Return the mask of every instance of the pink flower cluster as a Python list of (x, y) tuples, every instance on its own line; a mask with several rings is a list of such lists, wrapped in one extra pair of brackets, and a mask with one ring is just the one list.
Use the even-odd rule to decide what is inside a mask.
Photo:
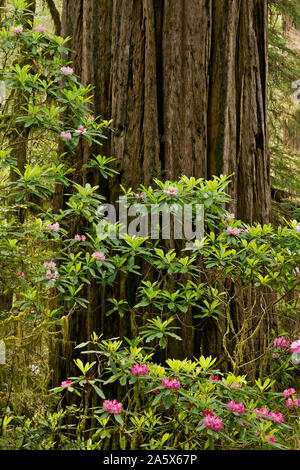
[(296, 392), (294, 388), (289, 388), (291, 389), (286, 389), (283, 391), (283, 395), (286, 399), (287, 398), (290, 396), (295, 394)]
[(15, 36), (23, 32), (23, 27), (22, 25), (18, 25), (20, 26), (13, 27), (10, 29), (10, 33), (11, 32), (13, 36)]
[(283, 415), (281, 414), (283, 413), (278, 413), (274, 412), (270, 411), (272, 412), (269, 412), (269, 418), (270, 418), (274, 421), (279, 423), (283, 423), (284, 419)]
[(295, 229), (296, 229), (296, 232), (300, 232), (300, 225), (297, 225)]
[(289, 407), (300, 406), (300, 399), (296, 398), (291, 398), (289, 397), (286, 401), (286, 406)]
[(222, 429), (223, 425), (223, 423), (222, 419), (216, 416), (211, 415), (207, 415), (203, 420), (203, 423), (206, 427), (215, 431), (218, 432)]
[(106, 257), (104, 253), (102, 252), (96, 252), (92, 254), (92, 258), (98, 261), (105, 261)]
[(296, 353), (300, 352), (300, 339), (297, 339), (299, 340), (293, 342), (290, 346), (290, 349), (291, 353)]
[(38, 25), (32, 30), (34, 31), (38, 31), (38, 32), (43, 34), (44, 32), (45, 34), (45, 29), (42, 25)]
[(115, 399), (113, 400), (105, 400), (103, 404), (103, 409), (106, 411), (111, 414), (120, 414), (122, 411), (122, 404), (116, 401), (118, 400)]
[(283, 336), (282, 336), (278, 338), (275, 338), (273, 342), (273, 346), (276, 347), (283, 349), (288, 349), (290, 345), (290, 342)]
[(284, 418), (282, 414), (281, 413), (271, 412), (273, 411), (267, 412), (269, 411), (265, 408), (258, 408), (260, 409), (255, 408), (253, 411), (257, 414), (259, 419), (264, 417), (269, 418), (276, 422), (281, 423), (284, 421)]
[(61, 387), (69, 387), (74, 383), (70, 380), (66, 380), (66, 381), (61, 382)]
[(228, 223), (233, 219), (235, 219), (235, 214), (233, 213), (228, 213), (225, 220), (226, 220), (227, 224)]
[(59, 223), (53, 223), (55, 224), (50, 224), (46, 226), (46, 230), (52, 231), (54, 232), (58, 232), (60, 227)]
[(212, 411), (207, 409), (208, 410), (204, 410), (204, 412), (203, 412), (205, 416), (213, 416), (213, 412)]
[(238, 389), (243, 387), (243, 384), (241, 383), (236, 383), (232, 382), (230, 386), (231, 388)]
[(57, 270), (56, 269), (56, 263), (52, 262), (46, 262), (45, 261), (44, 266), (46, 269), (46, 278), (51, 281), (55, 283), (59, 275)]
[(246, 412), (245, 407), (243, 403), (242, 402), (240, 403), (236, 401), (232, 401), (228, 403), (227, 408), (227, 409), (237, 413), (240, 414), (242, 414)]
[(168, 388), (171, 389), (176, 390), (180, 388), (181, 386), (180, 382), (175, 379), (171, 378), (170, 378), (162, 380), (162, 384), (163, 386)]
[(60, 137), (70, 141), (72, 138), (72, 136), (70, 132), (67, 132), (63, 131), (60, 133)]
[(82, 135), (86, 134), (87, 130), (83, 125), (80, 125), (76, 131), (75, 129), (75, 133), (79, 134), (77, 135)]
[(77, 235), (79, 234), (75, 235), (74, 239), (77, 241), (84, 241), (86, 240), (86, 236), (84, 235)]
[(46, 262), (45, 261), (44, 266), (47, 269), (54, 270), (56, 267), (56, 263), (54, 262)]
[(218, 376), (213, 376), (208, 379), (214, 381), (219, 381), (220, 380)]
[(230, 225), (227, 229), (227, 233), (231, 235), (236, 236), (240, 235), (240, 234), (242, 231), (243, 230), (236, 227), (231, 227)]
[(254, 411), (252, 412), (255, 412), (258, 416), (259, 418), (264, 417), (268, 417), (269, 412), (268, 411), (266, 408), (256, 408), (252, 410)]
[(145, 375), (149, 374), (149, 370), (146, 364), (137, 364), (139, 365), (134, 365), (131, 369), (131, 373), (136, 376)]
[(281, 354), (279, 353), (272, 353), (272, 358), (277, 359), (279, 359), (281, 356)]
[(176, 196), (178, 193), (178, 188), (173, 186), (169, 186), (166, 190), (163, 191), (165, 195), (174, 196)]
[(25, 273), (23, 272), (19, 272), (17, 275), (18, 278), (22, 280), (25, 280)]
[(249, 232), (248, 229), (242, 228), (233, 227), (229, 226), (228, 228), (227, 226), (227, 233), (234, 236), (239, 236), (242, 232), (247, 233)]
[(61, 69), (61, 72), (64, 74), (69, 75), (73, 75), (74, 71), (71, 67), (67, 66), (63, 66)]

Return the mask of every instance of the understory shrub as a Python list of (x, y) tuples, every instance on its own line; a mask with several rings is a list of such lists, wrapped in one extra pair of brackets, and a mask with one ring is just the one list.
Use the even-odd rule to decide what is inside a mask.
[[(171, 450), (178, 449), (188, 450), (213, 449), (243, 450), (256, 449), (282, 449), (295, 448), (299, 439), (299, 401), (294, 388), (274, 392), (275, 380), (268, 379), (248, 383), (245, 376), (236, 376), (232, 373), (224, 374), (214, 368), (216, 358), (202, 356), (191, 360), (168, 360), (162, 365), (151, 361), (155, 348), (149, 346), (139, 337), (132, 340), (125, 338), (124, 342), (119, 339), (103, 340), (94, 333), (90, 342), (77, 345), (78, 349), (90, 348), (82, 353), (94, 357), (95, 361), (85, 362), (80, 359), (75, 360), (80, 375), (64, 381), (52, 392), (59, 397), (56, 412), (46, 414), (36, 413), (32, 419), (19, 422), (18, 418), (6, 417), (3, 436), (0, 442), (2, 446), (16, 448), (61, 449), (144, 449), (148, 450), (163, 449)], [(64, 400), (67, 394), (77, 394), (80, 398), (80, 404), (64, 408)], [(97, 404), (90, 409), (86, 398), (92, 390), (97, 396)], [(117, 384), (116, 393), (122, 398), (118, 401), (112, 394), (111, 384)], [(62, 424), (66, 415), (74, 417), (72, 425)], [(300, 355), (300, 345), (299, 341), (289, 348)]]

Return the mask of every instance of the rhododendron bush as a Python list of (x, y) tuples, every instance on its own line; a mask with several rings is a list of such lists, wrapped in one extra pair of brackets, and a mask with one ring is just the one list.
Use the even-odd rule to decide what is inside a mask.
[[(155, 179), (151, 187), (120, 188), (120, 195), (125, 196), (127, 205), (148, 213), (151, 207), (182, 208), (187, 205), (203, 205), (203, 236), (198, 239), (165, 240), (161, 237), (122, 235), (122, 224), (108, 222), (99, 209), (106, 201), (99, 186), (79, 185), (74, 178), (73, 158), (78, 147), (100, 145), (111, 129), (112, 123), (92, 115), (92, 87), (82, 85), (67, 57), (66, 39), (48, 34), (46, 28), (31, 21), (24, 0), (10, 2), (1, 19), (0, 37), (1, 79), (6, 85), (6, 98), (1, 108), (0, 191), (0, 338), (6, 344), (6, 363), (0, 365), (0, 448), (23, 449), (294, 449), (298, 446), (300, 337), (299, 333), (300, 221), (283, 219), (280, 226), (243, 223), (227, 210), (233, 203), (226, 192), (231, 176), (214, 177), (210, 181), (183, 176), (174, 182)], [(76, 351), (83, 354), (74, 361), (78, 375), (69, 374), (52, 389), (49, 384), (58, 363), (50, 360), (58, 345), (70, 343), (68, 323), (78, 312), (87, 311), (90, 299), (86, 292), (92, 283), (103, 293), (101, 311), (104, 328), (123, 322), (126, 331), (121, 338), (105, 339), (104, 331), (95, 331), (89, 341), (78, 345)], [(91, 152), (82, 171), (95, 171), (102, 179), (115, 178), (114, 159)], [(185, 351), (188, 342), (195, 344), (198, 353), (181, 361), (169, 351)], [(209, 325), (218, 334), (218, 355), (210, 350)], [(57, 209), (54, 200), (64, 189), (64, 206)], [(133, 292), (130, 298), (118, 286), (127, 282)], [(190, 220), (196, 226), (198, 213), (191, 211)], [(63, 367), (72, 370), (72, 359)], [(259, 337), (259, 351), (255, 346)], [(82, 359), (88, 354), (88, 363)]]
[[(26, 422), (27, 434), (23, 443), (28, 448), (32, 447), (36, 434), (43, 438), (38, 448), (95, 449), (129, 449), (133, 450), (182, 449), (186, 450), (215, 449), (286, 449), (295, 447), (298, 438), (299, 408), (300, 402), (293, 388), (274, 392), (275, 381), (269, 378), (249, 383), (244, 375), (224, 374), (215, 368), (216, 358), (202, 356), (191, 360), (177, 360), (167, 359), (163, 365), (153, 361), (155, 347), (146, 347), (140, 337), (130, 340), (103, 340), (94, 333), (90, 341), (76, 346), (83, 353), (94, 357), (94, 361), (86, 363), (80, 359), (75, 360), (79, 375), (64, 381), (52, 391), (59, 399), (55, 415), (42, 416), (38, 414)], [(81, 406), (63, 407), (68, 394), (77, 394), (81, 400)], [(6, 430), (6, 444), (20, 434), (20, 428)], [(98, 397), (92, 408), (88, 407), (86, 398), (92, 392)], [(69, 428), (61, 422), (67, 417), (72, 417), (73, 421)], [(42, 432), (36, 431), (42, 422), (46, 429)], [(83, 438), (87, 428), (90, 434), (88, 439)], [(113, 398), (116, 393), (122, 398)], [(47, 422), (51, 430), (46, 430)], [(66, 435), (73, 436), (70, 440)], [(111, 386), (118, 383), (118, 387)]]

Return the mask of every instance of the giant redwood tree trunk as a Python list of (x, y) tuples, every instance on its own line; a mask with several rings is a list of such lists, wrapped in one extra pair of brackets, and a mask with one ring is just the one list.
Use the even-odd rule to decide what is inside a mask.
[(118, 158), (121, 172), (120, 179), (123, 185), (137, 187), (140, 183), (149, 184), (154, 176), (175, 179), (182, 175), (208, 178), (214, 175), (235, 173), (230, 193), (236, 200), (237, 215), (250, 223), (254, 221), (267, 222), (270, 210), (269, 165), (266, 120), (267, 55), (267, 0), (127, 0), (64, 0), (63, 19), (63, 35), (73, 36), (72, 47), (74, 51), (75, 67), (82, 79), (95, 85), (96, 113), (114, 121), (115, 131), (106, 150), (109, 154)]
[[(174, 180), (183, 175), (208, 178), (214, 175), (234, 173), (230, 190), (234, 200), (232, 208), (238, 217), (250, 223), (268, 221), (270, 208), (269, 161), (266, 119), (267, 71), (267, 1), (261, 0), (63, 0), (62, 34), (73, 38), (71, 42), (73, 64), (82, 81), (95, 86), (95, 114), (113, 120), (114, 134), (99, 152), (118, 159), (119, 179), (105, 189), (112, 201), (119, 195), (119, 182), (126, 187), (136, 188), (142, 183), (148, 186), (155, 177)], [(89, 292), (89, 330), (99, 326), (99, 293), (93, 290)], [(74, 332), (78, 332), (77, 342), (86, 339), (89, 333), (77, 314), (73, 327), (70, 323), (70, 335), (75, 338)], [(87, 149), (83, 149), (75, 155), (77, 169), (85, 161)], [(84, 175), (92, 184), (99, 183), (95, 174)], [(218, 333), (216, 329), (210, 332), (216, 344)], [(183, 353), (191, 354), (188, 348)]]

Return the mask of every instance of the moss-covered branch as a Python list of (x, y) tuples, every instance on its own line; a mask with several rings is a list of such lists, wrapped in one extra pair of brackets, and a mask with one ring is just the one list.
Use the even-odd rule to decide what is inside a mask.
[(47, 5), (51, 15), (52, 19), (54, 23), (55, 29), (55, 33), (56, 35), (60, 35), (61, 29), (61, 23), (60, 14), (55, 4), (54, 0), (46, 0)]

